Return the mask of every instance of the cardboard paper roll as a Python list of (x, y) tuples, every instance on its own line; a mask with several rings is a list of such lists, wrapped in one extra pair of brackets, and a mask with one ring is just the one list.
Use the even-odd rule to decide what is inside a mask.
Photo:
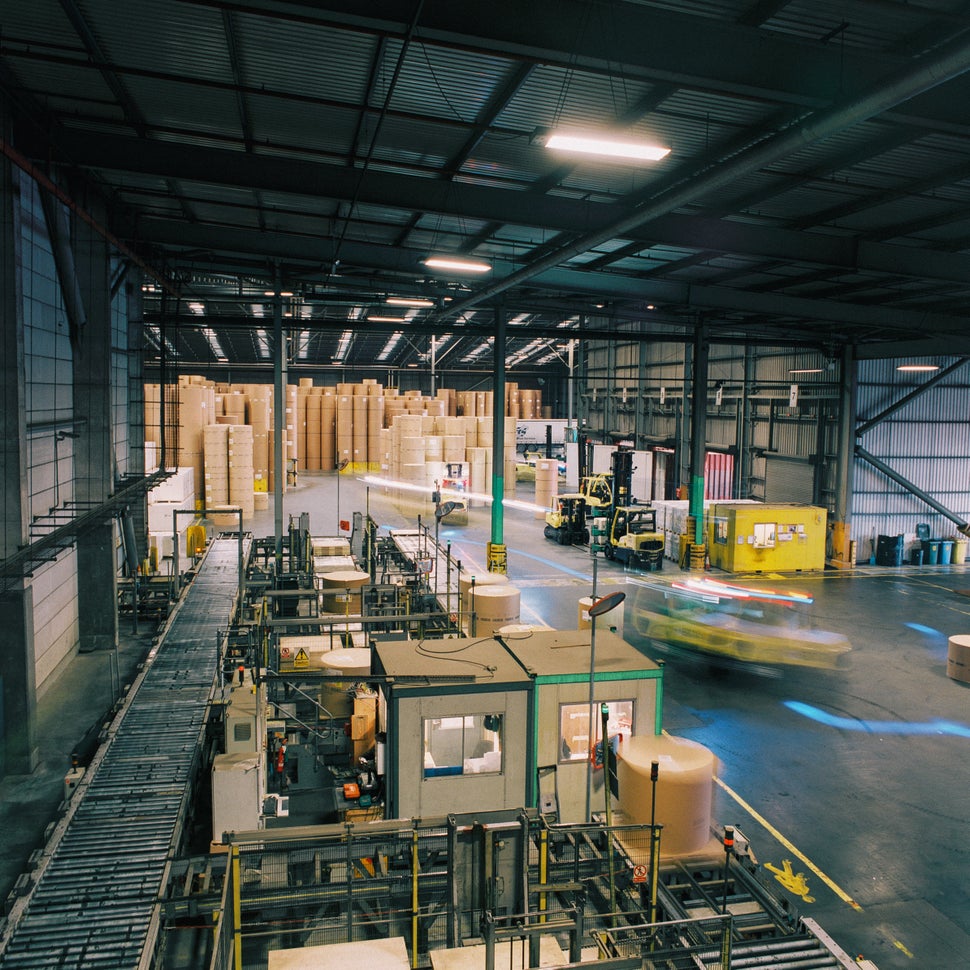
[(464, 569), (459, 576), (459, 590), (463, 597), (467, 595), (472, 587), (473, 580), (476, 588), (483, 586), (496, 585), (505, 585), (509, 584), (508, 576), (504, 574), (485, 571), (478, 573), (474, 573)]
[(947, 676), (955, 680), (970, 683), (970, 635), (954, 635), (949, 638), (948, 647)]
[(517, 624), (509, 624), (500, 628), (496, 631), (496, 635), (508, 640), (518, 640), (527, 639), (533, 635), (533, 633), (543, 628), (532, 624), (515, 623)]
[(464, 435), (444, 435), (442, 438), (442, 454), (444, 462), (463, 462), (465, 459), (465, 445), (466, 443)]
[(322, 609), (329, 613), (356, 614), (360, 612), (360, 595), (359, 588), (369, 581), (369, 573), (358, 570), (340, 570), (322, 574), (317, 579), (320, 590), (320, 600)]
[(470, 591), (466, 603), (470, 621), (472, 611), (475, 615), (474, 635), (478, 637), (489, 637), (502, 627), (519, 621), (520, 607), (520, 590), (508, 584), (490, 585), (480, 586), (476, 585), (474, 592)]
[(652, 798), (651, 762), (658, 762), (658, 780), (656, 784), (656, 823), (664, 825), (660, 847), (663, 857), (689, 854), (704, 849), (711, 838), (712, 803), (717, 761), (711, 751), (694, 741), (665, 735), (631, 737), (619, 745), (617, 772), (619, 791), (619, 806), (633, 824), (649, 824)]
[(578, 601), (578, 620), (577, 629), (589, 629), (591, 626), (591, 620), (589, 614), (589, 609), (593, 602), (593, 597), (581, 597)]
[(326, 669), (328, 673), (345, 675), (351, 678), (357, 678), (365, 676), (371, 672), (371, 651), (367, 648), (341, 648), (314, 654), (313, 658), (322, 668)]

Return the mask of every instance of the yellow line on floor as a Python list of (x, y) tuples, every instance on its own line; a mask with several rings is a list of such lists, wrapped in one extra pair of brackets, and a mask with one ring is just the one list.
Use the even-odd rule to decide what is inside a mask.
[(772, 835), (777, 840), (800, 860), (840, 898), (854, 909), (861, 912), (863, 908), (845, 892), (830, 878), (750, 805), (719, 778), (715, 777), (715, 782), (739, 805)]

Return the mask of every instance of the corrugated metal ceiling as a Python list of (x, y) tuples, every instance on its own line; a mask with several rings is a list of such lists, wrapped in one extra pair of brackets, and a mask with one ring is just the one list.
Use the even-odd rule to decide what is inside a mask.
[[(187, 330), (178, 352), (203, 358), (210, 342), (187, 337), (203, 322), (217, 330), (231, 365), (262, 361), (261, 341), (240, 331), (271, 322), (270, 290), (277, 273), (313, 340), (297, 339), (322, 367), (331, 363), (340, 336), (392, 293), (427, 296), (434, 304), (400, 325), (373, 326), (353, 344), (351, 365), (371, 366), (395, 329), (408, 330), (389, 366), (402, 366), (436, 334), (457, 333), (456, 361), (484, 339), (500, 301), (511, 317), (528, 313), (527, 336), (511, 336), (510, 355), (538, 336), (561, 342), (566, 318), (577, 336), (635, 322), (644, 336), (678, 335), (713, 322), (719, 339), (804, 345), (826, 350), (853, 341), (860, 356), (969, 351), (967, 296), (970, 291), (970, 125), (963, 106), (970, 102), (970, 18), (956, 0), (796, 0), (762, 4), (738, 0), (531, 0), (527, 19), (520, 0), (495, 0), (487, 6), (431, 0), (387, 0), (376, 10), (352, 0), (128, 0), (36, 0), (5, 11), (0, 80), (10, 111), (9, 155), (82, 176), (109, 200), (107, 227), (180, 296), (163, 302), (156, 287), (145, 291), (145, 320)], [(539, 136), (556, 125), (586, 126), (654, 136), (673, 150), (654, 166), (592, 162), (548, 151)], [(434, 249), (493, 261), (485, 280), (433, 273), (421, 261)], [(468, 330), (455, 311), (475, 314), (475, 331)], [(207, 315), (189, 314), (187, 304), (202, 301)], [(476, 357), (476, 366), (491, 367), (491, 352)], [(825, 121), (844, 106), (839, 125)]]

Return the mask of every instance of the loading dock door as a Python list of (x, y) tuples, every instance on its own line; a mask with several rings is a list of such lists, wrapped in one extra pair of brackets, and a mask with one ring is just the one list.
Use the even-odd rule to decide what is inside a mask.
[(788, 457), (765, 455), (765, 491), (764, 502), (769, 503), (796, 503), (810, 505), (814, 503), (814, 467), (805, 460)]

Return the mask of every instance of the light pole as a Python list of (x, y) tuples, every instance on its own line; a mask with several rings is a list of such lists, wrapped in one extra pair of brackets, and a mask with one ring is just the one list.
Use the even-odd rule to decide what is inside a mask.
[(343, 459), (338, 461), (336, 465), (337, 477), (336, 506), (336, 516), (337, 522), (336, 535), (340, 535), (340, 475), (349, 463), (349, 459)]
[[(590, 663), (589, 686), (589, 744), (594, 745), (596, 717), (594, 693), (595, 671), (595, 646), (596, 618), (610, 611), (623, 602), (626, 594), (622, 591), (615, 591), (594, 601), (588, 609), (591, 623), (590, 634)], [(591, 797), (593, 762), (595, 746), (587, 763), (585, 818), (587, 822), (591, 820)], [(608, 761), (606, 753), (606, 738), (601, 739), (604, 746), (604, 765)]]

